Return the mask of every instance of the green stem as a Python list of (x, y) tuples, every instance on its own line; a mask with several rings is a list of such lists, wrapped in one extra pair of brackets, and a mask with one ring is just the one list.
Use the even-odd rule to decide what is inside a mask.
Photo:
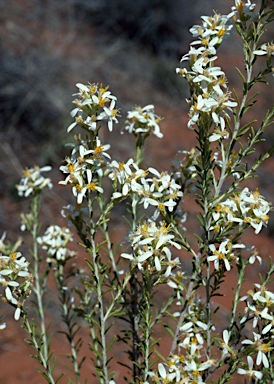
[(40, 195), (36, 194), (33, 199), (32, 203), (33, 225), (32, 232), (33, 242), (33, 267), (34, 283), (33, 290), (35, 294), (37, 303), (38, 312), (40, 320), (41, 346), (41, 353), (44, 359), (47, 363), (47, 366), (50, 370), (50, 366), (48, 362), (49, 356), (49, 342), (47, 336), (47, 330), (45, 322), (45, 316), (44, 309), (43, 298), (45, 291), (46, 281), (47, 283), (48, 269), (44, 275), (44, 282), (41, 281), (40, 270), (40, 265), (41, 261), (39, 257), (38, 248), (38, 244), (37, 240), (39, 233), (39, 227), (38, 218), (40, 207)]
[(151, 334), (150, 329), (149, 323), (150, 325), (150, 317), (151, 319), (150, 308), (149, 303), (148, 303), (145, 315), (145, 323), (144, 342), (144, 379), (145, 381), (148, 377), (149, 367), (150, 347), (150, 338)]
[(34, 327), (32, 327), (29, 321), (28, 316), (26, 312), (23, 312), (24, 328), (29, 335), (30, 335), (32, 343), (31, 344), (35, 349), (37, 351), (39, 358), (38, 362), (39, 361), (42, 365), (44, 368), (46, 372), (47, 380), (50, 384), (55, 384), (55, 381), (51, 373), (51, 369), (48, 358), (46, 358), (41, 347), (41, 344), (40, 339), (38, 342), (34, 331)]
[[(188, 307), (189, 302), (191, 297), (194, 293), (194, 287), (196, 282), (195, 282), (197, 275), (197, 271), (194, 271), (185, 296), (184, 299), (184, 307), (182, 311), (178, 320), (177, 324), (172, 343), (169, 355), (170, 356), (174, 354), (178, 343), (178, 339), (180, 334), (180, 329), (187, 313)], [(201, 255), (197, 255), (196, 259), (198, 264), (200, 261)]]
[(238, 268), (238, 277), (236, 290), (234, 296), (232, 311), (232, 314), (230, 322), (230, 328), (231, 330), (235, 322), (237, 313), (237, 308), (239, 301), (240, 293), (244, 279), (244, 275), (246, 264), (245, 266), (244, 260), (241, 259), (240, 262), (241, 263), (239, 267)]
[(64, 266), (58, 263), (58, 268), (55, 273), (55, 276), (59, 292), (60, 292), (60, 299), (63, 319), (67, 327), (68, 333), (66, 333), (67, 337), (69, 341), (71, 353), (71, 357), (75, 375), (76, 381), (77, 384), (80, 384), (80, 367), (78, 363), (78, 356), (76, 347), (74, 339), (76, 332), (73, 331), (75, 324), (71, 324), (74, 317), (71, 316), (70, 309), (67, 303), (67, 296), (66, 291), (64, 288)]
[[(99, 262), (97, 254), (96, 244), (93, 235), (91, 241), (91, 249), (93, 260), (94, 275), (96, 280), (97, 299), (99, 307), (100, 327), (100, 336), (101, 352), (102, 362), (101, 360), (102, 367), (99, 368), (102, 373), (100, 376), (100, 383), (104, 384), (109, 382), (107, 363), (108, 359), (107, 358), (107, 354), (106, 331), (106, 322), (104, 310), (103, 293), (102, 286), (103, 282), (99, 266)], [(103, 378), (102, 376), (103, 373)]]

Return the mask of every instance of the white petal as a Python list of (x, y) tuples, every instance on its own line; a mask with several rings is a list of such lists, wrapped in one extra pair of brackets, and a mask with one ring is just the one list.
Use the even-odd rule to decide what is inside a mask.
[(162, 363), (159, 363), (158, 366), (158, 370), (160, 375), (164, 380), (166, 377), (166, 371)]
[(253, 54), (258, 55), (265, 55), (268, 53), (265, 51), (260, 50), (257, 50), (253, 51)]
[(85, 85), (81, 83), (77, 83), (76, 86), (81, 90), (87, 92), (89, 91), (89, 88)]
[(6, 270), (1, 270), (0, 273), (0, 275), (5, 276), (9, 275), (13, 272), (12, 269), (4, 269)]
[(20, 307), (17, 307), (14, 314), (14, 318), (15, 320), (19, 320), (20, 319), (20, 315), (21, 311)]
[(157, 255), (155, 258), (155, 266), (157, 271), (161, 271), (161, 264), (159, 259)]
[(263, 328), (262, 333), (263, 334), (265, 334), (269, 332), (272, 327), (272, 324), (271, 323), (269, 324)]
[(247, 356), (247, 360), (249, 369), (250, 371), (253, 367), (253, 360), (251, 356)]
[(73, 123), (67, 128), (67, 132), (69, 132), (78, 124), (75, 122)]
[(262, 355), (262, 362), (265, 368), (269, 368), (269, 362), (267, 357), (263, 352)]
[(133, 259), (133, 255), (131, 254), (122, 253), (121, 256), (121, 257), (132, 260)]

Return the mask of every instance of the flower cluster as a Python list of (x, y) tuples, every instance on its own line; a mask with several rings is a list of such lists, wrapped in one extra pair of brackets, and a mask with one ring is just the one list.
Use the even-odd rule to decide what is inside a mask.
[[(214, 366), (214, 360), (208, 360), (201, 355), (205, 347), (205, 342), (204, 335), (209, 326), (205, 321), (200, 301), (194, 300), (193, 305), (189, 306), (186, 320), (180, 329), (180, 335), (181, 341), (178, 345), (179, 351), (183, 349), (185, 353), (171, 354), (168, 360), (167, 364), (158, 363), (158, 372), (154, 372), (150, 374), (154, 384), (170, 382), (182, 383), (187, 382), (204, 383), (203, 378), (203, 372), (208, 369)], [(175, 317), (180, 315), (180, 313), (174, 313)]]
[(52, 189), (52, 184), (50, 179), (49, 178), (45, 178), (41, 173), (50, 171), (52, 168), (49, 166), (45, 166), (41, 168), (38, 166), (34, 166), (33, 168), (25, 169), (23, 172), (24, 177), (21, 179), (19, 183), (16, 187), (18, 191), (19, 196), (23, 196), (27, 197), (32, 194), (35, 194), (40, 191), (46, 186), (47, 186)]
[(168, 172), (164, 172), (160, 173), (155, 169), (150, 167), (148, 170), (152, 176), (147, 178), (141, 179), (142, 183), (137, 186), (136, 191), (141, 198), (140, 204), (144, 203), (143, 204), (145, 209), (150, 205), (155, 206), (157, 210), (164, 212), (166, 209), (171, 213), (177, 205), (179, 201), (183, 195), (180, 184), (176, 183), (175, 179)]
[(267, 289), (265, 285), (261, 285), (256, 283), (254, 291), (253, 290), (249, 290), (246, 296), (242, 297), (240, 301), (245, 301), (246, 305), (245, 312), (240, 322), (244, 323), (252, 318), (252, 326), (254, 330), (259, 329), (262, 335), (271, 335), (274, 339), (274, 293)]
[(4, 287), (5, 291), (4, 296), (1, 292), (1, 296), (3, 296), (3, 300), (9, 303), (16, 308), (15, 312), (14, 317), (17, 321), (20, 317), (22, 305), (25, 299), (29, 296), (30, 292), (30, 287), (32, 276), (29, 272), (28, 269), (29, 264), (20, 252), (14, 252), (9, 254), (9, 256), (1, 255), (0, 258), (0, 283), (2, 287)]
[(190, 85), (192, 96), (188, 102), (190, 106), (188, 127), (190, 128), (199, 123), (202, 117), (210, 117), (213, 129), (209, 138), (210, 141), (215, 141), (219, 139), (228, 137), (228, 132), (225, 128), (225, 117), (229, 116), (224, 110), (229, 110), (238, 104), (230, 100), (230, 94), (227, 90), (225, 75), (221, 68), (214, 65), (216, 58), (216, 50), (221, 43), (224, 37), (231, 29), (233, 25), (227, 25), (228, 20), (232, 17), (233, 13), (226, 15), (222, 15), (216, 14), (212, 17), (202, 16), (203, 21), (202, 25), (195, 25), (190, 30), (194, 37), (199, 39), (192, 42), (188, 53), (184, 55), (181, 61), (189, 60), (190, 70), (186, 69), (177, 68), (177, 73), (186, 78)]
[(260, 365), (262, 364), (265, 368), (269, 368), (270, 364), (268, 356), (268, 352), (272, 351), (274, 349), (271, 345), (271, 341), (265, 342), (264, 341), (261, 335), (254, 332), (253, 333), (253, 340), (251, 340), (247, 339), (242, 341), (242, 345), (246, 345), (250, 347), (249, 350), (256, 353), (257, 354), (256, 359), (256, 365)]
[(103, 175), (105, 167), (109, 164), (110, 156), (106, 151), (110, 148), (109, 144), (103, 145), (96, 134), (99, 130), (101, 121), (107, 120), (109, 130), (112, 131), (114, 122), (117, 123), (118, 110), (115, 109), (116, 97), (111, 94), (107, 87), (104, 89), (102, 85), (94, 84), (85, 85), (78, 83), (77, 86), (80, 91), (76, 94), (77, 98), (74, 102), (77, 107), (70, 113), (76, 119), (68, 128), (69, 133), (75, 126), (79, 125), (90, 134), (89, 138), (83, 139), (80, 134), (75, 136), (75, 143), (71, 144), (72, 148), (71, 156), (66, 158), (66, 165), (61, 166), (60, 170), (67, 175), (65, 180), (58, 184), (71, 185), (73, 194), (77, 200), (77, 204), (82, 204), (84, 198), (90, 192), (94, 191), (103, 194), (103, 190), (98, 179)]
[(254, 363), (252, 358), (251, 356), (247, 356), (247, 369), (239, 368), (237, 369), (237, 373), (241, 375), (245, 375), (251, 379), (262, 379), (263, 375), (262, 372), (254, 369), (253, 368)]
[(117, 162), (116, 160), (112, 161), (109, 167), (110, 170), (109, 177), (113, 182), (114, 187), (115, 191), (112, 196), (114, 200), (115, 199), (127, 196), (131, 192), (136, 192), (138, 184), (138, 180), (142, 180), (147, 176), (148, 172), (139, 168), (131, 157), (126, 163), (122, 162)]
[(137, 194), (140, 198), (140, 204), (142, 204), (146, 210), (150, 206), (156, 207), (156, 210), (164, 212), (166, 209), (171, 213), (183, 194), (181, 190), (181, 185), (176, 182), (172, 175), (166, 172), (159, 173), (156, 169), (150, 167), (148, 170), (143, 170), (139, 168), (132, 158), (125, 163), (118, 163), (117, 161), (113, 161), (110, 166), (112, 171), (108, 176), (113, 180), (115, 188), (118, 189), (117, 181), (120, 185), (122, 190), (113, 192), (113, 198), (116, 199), (125, 196), (127, 196), (130, 191)]
[(235, 6), (232, 7), (232, 10), (234, 18), (238, 23), (245, 22), (248, 20), (252, 21), (255, 17), (257, 13), (255, 11), (256, 4), (251, 2), (250, 0), (244, 3), (243, 1), (239, 0), (235, 0)]
[[(263, 375), (258, 366), (258, 371), (253, 368), (254, 364), (253, 359), (250, 355), (248, 356), (247, 357), (247, 364), (243, 363), (244, 368), (239, 368), (237, 369), (237, 373), (241, 375), (245, 375), (250, 378), (258, 379), (262, 379)], [(230, 333), (228, 330), (224, 330), (223, 333), (223, 342), (221, 342), (221, 347), (223, 350), (223, 358), (225, 358), (230, 355), (233, 359), (235, 359), (237, 352), (237, 351), (234, 346), (230, 346)], [(242, 345), (249, 345), (253, 343), (249, 340), (245, 340)], [(265, 360), (265, 364), (268, 364), (265, 359), (265, 355), (263, 352), (263, 359)], [(251, 349), (249, 349), (248, 353), (251, 354)], [(262, 356), (260, 353), (260, 358), (262, 358)], [(258, 341), (261, 338), (257, 338)], [(256, 364), (257, 366), (257, 361)]]
[(67, 131), (70, 132), (75, 126), (80, 125), (84, 129), (88, 131), (98, 131), (98, 121), (107, 120), (109, 130), (112, 131), (113, 127), (113, 123), (118, 123), (117, 117), (119, 111), (115, 108), (116, 98), (108, 89), (108, 87), (104, 88), (102, 85), (96, 84), (90, 84), (86, 85), (79, 83), (75, 85), (79, 88), (79, 92), (74, 95), (78, 97), (74, 101), (76, 108), (71, 111), (71, 116), (75, 117), (75, 121), (68, 127)]
[(234, 255), (233, 250), (237, 249), (241, 249), (245, 248), (245, 245), (241, 244), (232, 244), (228, 239), (223, 240), (221, 243), (217, 248), (214, 244), (209, 244), (209, 250), (210, 250), (212, 254), (207, 257), (207, 261), (213, 261), (214, 263), (214, 268), (219, 271), (220, 265), (220, 263), (222, 267), (224, 266), (228, 272), (231, 268), (231, 264), (230, 264), (232, 260), (236, 260), (237, 262), (237, 257)]
[(213, 214), (214, 224), (211, 229), (220, 232), (224, 227), (233, 226), (235, 222), (239, 225), (252, 226), (255, 230), (256, 235), (261, 231), (262, 227), (267, 225), (269, 218), (268, 214), (271, 208), (271, 204), (265, 200), (258, 190), (252, 192), (246, 186), (240, 193), (236, 193), (233, 198), (229, 198), (215, 207), (215, 211)]
[(89, 191), (95, 191), (103, 194), (103, 188), (99, 185), (98, 178), (103, 174), (103, 170), (109, 162), (110, 156), (106, 151), (110, 148), (110, 145), (102, 145), (100, 140), (97, 136), (94, 140), (83, 140), (80, 135), (75, 137), (75, 144), (71, 144), (73, 148), (72, 151), (71, 156), (66, 158), (66, 165), (61, 166), (60, 169), (63, 173), (68, 175), (64, 181), (60, 181), (59, 184), (67, 185), (71, 185), (73, 194), (76, 197), (78, 205), (82, 203), (83, 199)]
[(130, 234), (129, 237), (132, 249), (132, 253), (122, 253), (121, 257), (128, 259), (132, 262), (132, 268), (138, 267), (140, 271), (147, 270), (151, 273), (157, 272), (163, 274), (164, 277), (168, 277), (171, 273), (172, 269), (180, 263), (178, 258), (172, 260), (171, 255), (170, 246), (175, 246), (178, 250), (182, 247), (174, 241), (174, 235), (170, 233), (170, 227), (165, 224), (164, 222), (157, 226), (156, 223), (151, 221), (152, 222), (145, 222), (138, 227), (137, 230)]
[(73, 241), (72, 235), (68, 228), (62, 228), (56, 225), (51, 225), (53, 226), (48, 227), (44, 235), (37, 238), (37, 242), (43, 247), (41, 248), (47, 251), (48, 257), (47, 262), (52, 263), (63, 263), (65, 260), (74, 256), (74, 252), (67, 249), (67, 244), (69, 241)]
[(184, 355), (171, 355), (168, 360), (167, 364), (158, 363), (158, 373), (151, 373), (150, 376), (152, 377), (153, 383), (157, 384), (174, 383), (194, 383), (205, 384), (202, 377), (204, 371), (208, 369), (213, 365), (213, 361), (210, 360), (200, 363), (193, 360), (189, 361), (185, 360)]
[(154, 105), (148, 105), (142, 108), (137, 107), (131, 111), (128, 111), (126, 125), (125, 130), (136, 135), (140, 134), (144, 134), (147, 136), (152, 133), (159, 138), (163, 138), (163, 134), (160, 131), (159, 122), (163, 119), (154, 113)]

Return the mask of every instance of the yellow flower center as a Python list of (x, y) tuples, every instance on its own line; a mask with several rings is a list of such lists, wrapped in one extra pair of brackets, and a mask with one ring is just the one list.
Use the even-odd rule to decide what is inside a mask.
[(120, 162), (119, 165), (119, 169), (122, 170), (124, 169), (124, 164), (125, 166), (124, 162)]
[(16, 260), (17, 256), (18, 255), (14, 252), (15, 253), (10, 253), (10, 255), (9, 256), (11, 261), (14, 262)]
[(241, 12), (242, 14), (244, 6), (243, 5), (242, 1), (241, 1), (237, 4), (237, 8), (240, 14)]
[(96, 190), (97, 188), (96, 187), (98, 184), (98, 182), (91, 182), (93, 183), (89, 183), (87, 186), (87, 189), (92, 190)]
[(28, 178), (30, 178), (30, 174), (29, 169), (28, 171), (27, 169), (23, 171), (24, 176)]
[(257, 350), (262, 352), (265, 353), (266, 353), (272, 350), (274, 348), (270, 347), (271, 343), (271, 342), (268, 343), (259, 345), (257, 348)]
[(158, 208), (160, 211), (164, 211), (165, 209), (165, 205), (163, 203), (159, 203)]
[(224, 36), (226, 31), (225, 28), (223, 28), (218, 31), (218, 36), (220, 37)]
[(220, 252), (216, 250), (212, 253), (217, 256), (218, 256), (218, 259), (223, 260), (225, 259), (225, 257), (224, 253)]
[(75, 168), (74, 170), (74, 165), (72, 164), (68, 164), (67, 168), (68, 168), (69, 173), (70, 173), (74, 172)]

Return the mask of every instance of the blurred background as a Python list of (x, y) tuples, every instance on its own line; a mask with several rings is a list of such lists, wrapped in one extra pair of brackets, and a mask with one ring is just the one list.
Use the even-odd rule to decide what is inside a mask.
[[(160, 170), (169, 168), (178, 149), (189, 149), (195, 144), (193, 132), (186, 129), (188, 109), (184, 99), (189, 96), (187, 86), (183, 79), (175, 74), (175, 68), (180, 65), (180, 57), (188, 51), (191, 35), (188, 30), (192, 25), (200, 23), (200, 15), (211, 15), (214, 11), (227, 14), (235, 1), (209, 0), (134, 0), (0, 0), (0, 179), (0, 236), (6, 230), (12, 242), (17, 239), (20, 225), (20, 212), (28, 207), (28, 203), (17, 197), (15, 186), (21, 176), (22, 169), (37, 164), (41, 166), (49, 164), (53, 167), (52, 177), (56, 188), (51, 197), (46, 200), (47, 205), (43, 212), (45, 224), (62, 220), (59, 214), (61, 207), (72, 201), (67, 188), (60, 188), (57, 183), (63, 177), (58, 169), (68, 152), (64, 145), (71, 140), (66, 133), (66, 128), (72, 121), (69, 113), (72, 108), (72, 94), (77, 91), (75, 83), (99, 82), (110, 86), (110, 91), (119, 98), (117, 104), (123, 116), (120, 120), (119, 129), (123, 126), (126, 111), (137, 105), (155, 104), (156, 114), (166, 117), (162, 124), (164, 140), (149, 140), (147, 146), (147, 162)], [(0, 382), (9, 384), (24, 383), (39, 383), (43, 381), (35, 373), (33, 362), (28, 359), (26, 364), (22, 358), (25, 350), (17, 338), (18, 327), (12, 327), (0, 333), (0, 353), (1, 365)], [(239, 38), (232, 32), (233, 42), (220, 49), (220, 64), (228, 75), (230, 89), (239, 87), (239, 78), (230, 68), (236, 65), (242, 67)], [(118, 161), (131, 157), (130, 151), (134, 146), (132, 139), (125, 135), (121, 137), (116, 126), (117, 134), (105, 133), (105, 142), (110, 143)], [(259, 171), (261, 193), (270, 201), (273, 197), (273, 161), (269, 160), (263, 170)], [(260, 241), (266, 256), (271, 252), (274, 227), (273, 218)], [(273, 87), (263, 87), (258, 110), (267, 108), (273, 100)], [(12, 356), (20, 356), (18, 369), (8, 367), (8, 362), (13, 360)], [(274, 143), (273, 126), (266, 136), (268, 144)], [(262, 144), (262, 150), (268, 148)], [(269, 79), (272, 86), (273, 80)]]

